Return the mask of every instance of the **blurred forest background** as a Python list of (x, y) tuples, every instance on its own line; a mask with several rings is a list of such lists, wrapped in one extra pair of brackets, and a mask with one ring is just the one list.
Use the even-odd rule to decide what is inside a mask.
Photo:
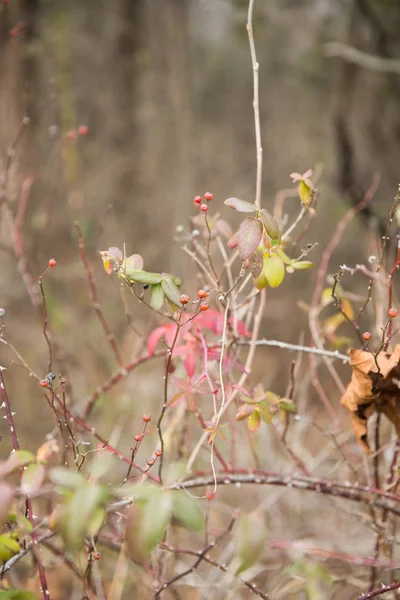
[[(82, 227), (89, 261), (95, 271), (102, 306), (127, 361), (141, 340), (129, 327), (117, 283), (105, 274), (97, 251), (115, 245), (143, 255), (147, 271), (170, 271), (183, 276), (188, 293), (196, 289), (190, 263), (173, 240), (176, 228), (194, 214), (193, 195), (214, 192), (213, 209), (227, 212), (222, 201), (233, 195), (253, 202), (256, 170), (253, 112), (253, 78), (246, 29), (247, 0), (2, 0), (0, 14), (0, 174), (4, 173), (8, 152), (26, 114), (31, 119), (19, 137), (7, 182), (8, 206), (15, 217), (23, 183), (29, 175), (33, 179), (22, 230), (29, 271), (35, 281), (53, 256), (58, 264), (44, 279), (50, 328), (60, 350), (54, 370), (73, 382), (74, 402), (78, 405), (117, 368), (91, 305), (86, 277), (79, 259), (75, 221)], [(381, 184), (369, 211), (352, 222), (333, 258), (331, 273), (341, 264), (365, 261), (375, 234), (385, 226), (400, 177), (400, 3), (396, 0), (255, 0), (254, 33), (260, 67), (260, 108), (264, 154), (263, 206), (271, 211), (277, 194), (291, 186), (289, 173), (314, 167), (319, 174), (318, 214), (306, 240), (320, 242), (310, 258), (317, 264), (338, 219), (361, 199), (377, 173)], [(42, 335), (43, 320), (39, 303), (35, 310), (20, 276), (5, 211), (0, 222), (0, 306), (4, 308), (7, 337), (41, 377), (47, 373), (47, 347)], [(0, 363), (8, 368), (9, 387), (23, 447), (37, 447), (54, 424), (36, 384), (0, 344)], [(306, 315), (299, 308), (297, 320), (288, 322), (288, 311), (296, 311), (296, 301), (309, 302), (316, 273), (308, 272), (289, 279), (269, 297), (262, 335), (296, 343), (306, 326)], [(140, 414), (153, 401), (162, 382), (136, 375), (111, 393), (123, 401), (96, 416), (102, 426), (117, 422), (122, 409)], [(256, 372), (283, 393), (290, 365), (273, 350), (260, 351)], [(129, 298), (130, 308), (139, 331), (146, 331), (160, 323)], [(342, 57), (346, 45), (368, 55), (361, 65)], [(10, 450), (4, 420), (1, 424), (0, 456), (7, 456)], [(67, 132), (87, 124), (88, 134), (71, 141)], [(293, 219), (299, 210), (298, 201), (286, 199), (285, 208)], [(357, 291), (365, 293), (364, 280)], [(284, 371), (283, 390), (278, 388)], [(369, 61), (369, 55), (383, 60)]]

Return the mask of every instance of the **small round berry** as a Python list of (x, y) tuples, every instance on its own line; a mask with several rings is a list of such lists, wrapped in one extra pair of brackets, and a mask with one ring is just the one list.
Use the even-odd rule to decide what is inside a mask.
[(205, 302), (204, 302), (200, 304), (200, 310), (204, 312), (208, 310), (209, 308), (209, 304)]
[(160, 457), (162, 455), (162, 451), (161, 449), (157, 449), (156, 451), (155, 449), (155, 455), (156, 457)]
[(143, 435), (139, 434), (138, 434), (134, 436), (135, 441), (137, 442), (141, 442), (143, 438)]
[(54, 267), (57, 264), (55, 259), (53, 258), (49, 260), (48, 264), (50, 268)]
[(56, 377), (56, 376), (54, 372), (50, 372), (46, 375), (46, 379), (50, 382), (53, 381)]
[(93, 552), (92, 555), (94, 560), (98, 560), (100, 559), (102, 555), (101, 552), (97, 551)]
[(189, 303), (190, 301), (190, 297), (188, 295), (184, 294), (182, 294), (179, 299), (180, 303), (184, 305)]
[(89, 129), (87, 125), (81, 125), (80, 127), (79, 125), (78, 131), (79, 135), (84, 136), (88, 135)]
[(398, 313), (398, 310), (396, 308), (392, 307), (388, 310), (388, 315), (390, 318), (394, 318), (397, 317)]
[(68, 131), (66, 136), (68, 140), (75, 141), (77, 138), (77, 132), (75, 130), (72, 130)]
[(201, 299), (203, 299), (207, 297), (207, 291), (203, 290), (205, 289), (200, 289), (198, 292), (198, 297)]
[(145, 423), (147, 423), (151, 421), (151, 415), (146, 413), (144, 414), (143, 414), (142, 418)]
[(211, 201), (213, 198), (213, 194), (210, 192), (206, 192), (204, 195), (205, 200), (207, 201)]
[(365, 341), (369, 341), (371, 339), (372, 335), (371, 333), (366, 331), (366, 332), (363, 333), (362, 336)]
[(143, 289), (146, 290), (149, 288), (149, 284), (145, 283), (143, 286)]
[(200, 205), (200, 210), (204, 212), (207, 212), (208, 210), (208, 205), (203, 203), (203, 204)]
[(148, 458), (146, 462), (148, 466), (153, 466), (155, 462), (155, 459), (153, 458)]
[(206, 490), (205, 494), (205, 498), (210, 501), (214, 499), (215, 497), (215, 492), (212, 490)]
[(194, 204), (196, 205), (200, 205), (202, 203), (202, 199), (201, 196), (195, 196), (194, 199)]
[(48, 379), (43, 379), (39, 382), (41, 387), (48, 387), (49, 383)]

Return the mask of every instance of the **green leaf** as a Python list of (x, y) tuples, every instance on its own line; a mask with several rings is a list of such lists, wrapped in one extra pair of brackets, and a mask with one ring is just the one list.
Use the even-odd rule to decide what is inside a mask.
[(305, 270), (311, 268), (313, 265), (314, 264), (310, 261), (300, 261), (296, 262), (292, 262), (292, 265), (293, 269), (298, 270)]
[(160, 310), (164, 302), (164, 292), (162, 288), (162, 284), (158, 284), (152, 285), (152, 292), (150, 304), (153, 310), (157, 312)]
[(182, 490), (172, 492), (172, 513), (176, 520), (177, 520), (186, 528), (193, 531), (202, 531), (205, 522), (204, 515), (198, 503)]
[(31, 592), (25, 590), (13, 589), (8, 590), (0, 591), (0, 600), (37, 600), (37, 597)]
[(251, 212), (255, 212), (257, 209), (256, 205), (243, 200), (239, 199), (235, 197), (231, 197), (224, 201), (224, 204), (229, 207), (239, 212), (243, 212), (246, 213)]
[(240, 564), (235, 574), (238, 575), (256, 563), (260, 557), (264, 547), (266, 534), (264, 522), (261, 516), (254, 514), (249, 515), (245, 515), (240, 519), (236, 536), (236, 551)]
[(80, 487), (84, 486), (86, 482), (85, 479), (81, 473), (62, 467), (56, 467), (51, 469), (49, 473), (49, 477), (54, 484), (61, 487), (69, 489), (77, 489)]
[(160, 493), (153, 493), (148, 502), (145, 504), (143, 517), (141, 525), (141, 538), (146, 549), (150, 553), (163, 538), (172, 513), (172, 492), (161, 490), (156, 490)]
[(288, 399), (283, 398), (280, 402), (279, 405), (281, 409), (285, 412), (294, 414), (297, 413), (297, 407), (295, 403)]
[(165, 295), (170, 302), (177, 307), (181, 307), (180, 298), (181, 293), (175, 282), (174, 284), (173, 276), (165, 274), (163, 274), (162, 284), (162, 289)]
[(128, 515), (125, 533), (125, 538), (130, 556), (137, 562), (143, 562), (148, 558), (150, 553), (163, 538), (172, 513), (172, 492), (168, 492), (153, 486), (145, 486), (150, 493), (144, 500), (144, 503), (136, 502), (130, 507)]
[(2, 468), (1, 476), (3, 477), (12, 473), (18, 470), (22, 467), (32, 463), (35, 463), (36, 459), (33, 453), (23, 450), (17, 450), (19, 451), (12, 452), (5, 463), (3, 463)]
[(0, 562), (5, 562), (20, 552), (20, 544), (16, 540), (11, 537), (11, 534), (0, 535)]
[(260, 426), (261, 420), (260, 415), (260, 411), (256, 408), (255, 408), (250, 416), (249, 415), (248, 425), (251, 432), (257, 432)]
[(98, 510), (106, 502), (110, 495), (110, 491), (106, 487), (96, 484), (87, 484), (86, 486), (77, 489), (68, 503), (66, 512), (63, 519), (62, 528), (63, 537), (68, 548), (72, 550), (78, 550), (83, 547), (84, 541), (92, 521), (95, 517)]
[(275, 251), (277, 255), (281, 258), (286, 265), (293, 265), (291, 264), (295, 261), (286, 255), (286, 254), (281, 248), (277, 248)]
[(134, 498), (138, 501), (146, 502), (153, 494), (155, 489), (154, 485), (134, 485), (127, 485), (113, 490), (113, 492), (116, 496), (124, 498), (129, 497)]
[(313, 191), (311, 187), (304, 181), (303, 180), (299, 183), (298, 190), (299, 196), (303, 206), (307, 207), (311, 204), (313, 197)]
[(156, 284), (161, 283), (162, 279), (161, 274), (137, 270), (128, 270), (121, 274), (121, 278), (126, 279), (131, 283), (133, 282), (143, 284), (147, 284), (152, 285)]
[(266, 424), (270, 424), (272, 420), (273, 416), (273, 414), (267, 403), (263, 401), (263, 402), (259, 403), (258, 408), (260, 412), (260, 414), (262, 418)]
[(257, 218), (251, 217), (247, 217), (241, 224), (238, 231), (238, 249), (241, 260), (243, 261), (250, 257), (259, 245), (262, 237), (263, 229), (261, 221)]
[(280, 242), (281, 238), (281, 234), (279, 225), (276, 219), (265, 209), (260, 209), (260, 216), (262, 220), (265, 230), (272, 241)]
[(29, 495), (34, 493), (38, 491), (41, 487), (45, 477), (45, 467), (41, 464), (29, 464), (25, 469), (22, 475), (21, 482), (21, 490), (23, 494)]
[(270, 255), (272, 256), (266, 256), (264, 259), (264, 264), (263, 273), (267, 280), (269, 285), (273, 288), (278, 287), (282, 282), (284, 278), (285, 274), (285, 269), (284, 264), (281, 258), (275, 254)]

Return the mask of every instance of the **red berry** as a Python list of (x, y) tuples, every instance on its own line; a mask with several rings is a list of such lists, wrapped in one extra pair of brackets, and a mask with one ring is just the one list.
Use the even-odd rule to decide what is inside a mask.
[(200, 205), (202, 203), (202, 199), (201, 196), (195, 196), (194, 199), (194, 204), (196, 205)]
[(71, 130), (69, 131), (68, 131), (66, 136), (68, 140), (72, 140), (73, 141), (77, 139), (77, 132), (75, 130)]
[(212, 490), (206, 490), (205, 495), (206, 499), (210, 501), (214, 499), (215, 497), (215, 492)]
[(209, 192), (206, 192), (204, 195), (205, 200), (210, 201), (213, 199), (213, 193)]
[(153, 466), (155, 462), (155, 459), (153, 458), (148, 458), (146, 462), (148, 466)]
[(209, 308), (209, 304), (205, 302), (200, 304), (200, 310), (203, 311), (203, 312), (208, 310)]
[(147, 423), (151, 421), (151, 415), (146, 413), (144, 414), (143, 414), (142, 418), (145, 423)]
[(160, 457), (162, 455), (162, 451), (161, 449), (157, 449), (155, 452), (155, 456)]
[(98, 560), (100, 559), (102, 555), (101, 552), (97, 551), (93, 552), (92, 555), (94, 560)]
[(208, 205), (206, 204), (201, 204), (200, 206), (200, 210), (204, 212), (208, 211)]
[(81, 125), (80, 127), (79, 125), (78, 131), (79, 135), (84, 136), (88, 135), (89, 129), (87, 125)]
[(391, 318), (395, 318), (398, 314), (398, 310), (395, 308), (393, 307), (388, 310), (388, 316)]
[(185, 305), (186, 304), (190, 302), (190, 297), (188, 295), (182, 294), (179, 299), (181, 304)]
[(198, 297), (201, 299), (203, 299), (207, 297), (207, 293), (204, 289), (200, 289), (198, 292)]
[(362, 335), (362, 336), (364, 340), (369, 341), (371, 339), (372, 335), (370, 332), (364, 332)]
[(43, 379), (39, 382), (41, 387), (48, 387), (49, 383), (48, 379)]
[(135, 441), (138, 442), (142, 441), (143, 437), (143, 435), (139, 434), (138, 434), (134, 436)]
[(55, 266), (56, 266), (56, 260), (53, 258), (49, 260), (48, 264), (50, 268), (51, 268)]

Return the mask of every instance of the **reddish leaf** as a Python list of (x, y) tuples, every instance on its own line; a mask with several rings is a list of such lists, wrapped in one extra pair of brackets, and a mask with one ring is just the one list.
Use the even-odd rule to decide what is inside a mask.
[(251, 217), (247, 217), (240, 226), (238, 232), (238, 245), (239, 255), (242, 261), (243, 261), (250, 257), (252, 253), (256, 250), (262, 238), (263, 228), (261, 221), (259, 219)]
[(228, 241), (227, 243), (227, 247), (230, 249), (234, 249), (237, 247), (238, 243), (238, 232), (235, 232)]
[(148, 356), (152, 356), (159, 341), (163, 338), (168, 345), (171, 346), (173, 342), (176, 330), (176, 325), (172, 324), (167, 324), (153, 330), (149, 336), (147, 344)]

